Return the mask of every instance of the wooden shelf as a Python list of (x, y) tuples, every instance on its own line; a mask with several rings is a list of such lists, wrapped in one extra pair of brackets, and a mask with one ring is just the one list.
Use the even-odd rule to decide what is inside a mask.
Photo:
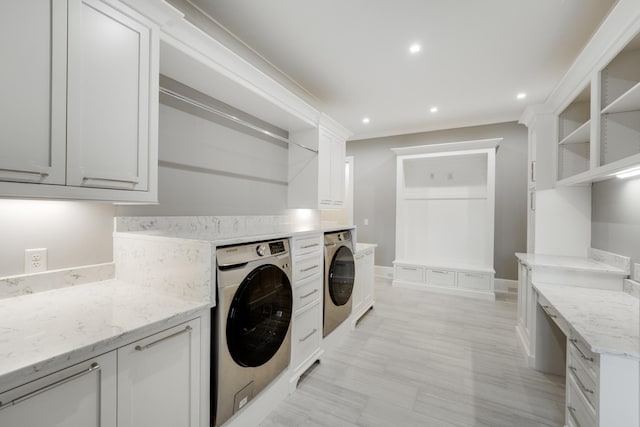
[(571, 144), (586, 143), (590, 143), (590, 125), (592, 121), (588, 120), (567, 136), (559, 142), (559, 145)]
[(640, 110), (640, 83), (638, 83), (622, 95), (612, 102), (601, 111), (601, 114), (609, 114), (627, 112), (631, 111)]

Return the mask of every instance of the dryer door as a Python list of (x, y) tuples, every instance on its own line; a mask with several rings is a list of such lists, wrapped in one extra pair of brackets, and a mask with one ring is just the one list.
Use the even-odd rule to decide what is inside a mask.
[(236, 293), (229, 309), (226, 328), (227, 345), (231, 356), (239, 365), (247, 367), (255, 367), (260, 366), (269, 361), (277, 352), (286, 336), (292, 316), (292, 293), (290, 281), (284, 271), (272, 264), (256, 267), (241, 283)]
[(350, 299), (353, 289), (355, 270), (354, 257), (352, 252), (347, 246), (341, 246), (336, 252), (332, 259), (328, 276), (328, 285), (330, 296), (334, 304), (338, 306), (346, 304)]

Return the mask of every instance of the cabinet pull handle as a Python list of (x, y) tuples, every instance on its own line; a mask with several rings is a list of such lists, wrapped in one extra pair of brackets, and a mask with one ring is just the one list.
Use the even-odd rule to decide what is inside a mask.
[(74, 380), (78, 378), (100, 369), (100, 365), (96, 362), (93, 362), (90, 367), (84, 370), (59, 380), (46, 386), (42, 387), (38, 389), (16, 398), (8, 402), (0, 402), (0, 410), (1, 410), (7, 407), (15, 405), (54, 388)]
[(42, 181), (45, 177), (49, 175), (49, 172), (45, 170), (34, 170), (30, 168), (23, 168), (20, 170), (14, 169), (0, 168), (0, 174), (5, 174), (5, 176), (9, 176), (10, 178), (15, 179), (19, 181), (38, 182)]
[(440, 270), (432, 270), (433, 273), (442, 274), (448, 274), (448, 272)]
[(577, 374), (577, 368), (573, 367), (574, 366), (569, 366), (569, 368), (574, 374), (574, 376), (578, 385), (583, 392), (589, 393), (593, 395), (594, 391), (590, 389), (586, 388), (580, 379)]
[(319, 243), (316, 243), (312, 244), (301, 246), (301, 249), (305, 249), (313, 247), (319, 246)]
[(549, 317), (553, 318), (557, 318), (557, 315), (551, 313), (550, 310), (550, 306), (546, 305), (542, 305), (543, 310), (547, 313)]
[(567, 409), (574, 414), (577, 412), (575, 408), (571, 406), (567, 406)]
[(135, 178), (128, 178), (124, 179), (120, 178), (111, 178), (99, 177), (85, 176), (82, 178), (83, 182), (92, 181), (99, 181), (117, 183), (122, 183), (127, 184), (136, 185), (139, 183), (139, 179)]
[(305, 341), (312, 336), (317, 332), (317, 329), (315, 327), (310, 333), (303, 338), (299, 339), (299, 342), (303, 342)]
[(315, 269), (319, 267), (320, 266), (316, 264), (316, 265), (311, 266), (304, 269), (299, 270), (302, 272), (305, 272)]
[(402, 266), (404, 267), (400, 267), (404, 270), (417, 271), (417, 268), (411, 267), (406, 267)]
[(159, 339), (143, 346), (137, 345), (134, 349), (138, 351), (143, 351), (169, 339), (187, 332), (189, 332), (192, 330), (191, 326), (186, 326), (183, 330), (176, 332), (172, 334)]
[(300, 297), (300, 299), (303, 299), (308, 297), (312, 295), (317, 292), (318, 292), (318, 289), (315, 289), (310, 292)]
[(569, 341), (573, 343), (579, 354), (582, 359), (592, 362), (594, 362), (594, 359), (595, 358), (586, 356), (584, 353), (577, 344), (579, 340), (575, 339), (569, 339)]

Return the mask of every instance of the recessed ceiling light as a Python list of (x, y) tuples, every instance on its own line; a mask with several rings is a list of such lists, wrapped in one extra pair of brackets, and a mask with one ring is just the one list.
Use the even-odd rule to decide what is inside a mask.
[(420, 52), (421, 48), (422, 47), (418, 44), (412, 44), (409, 49), (410, 53), (414, 54)]
[(523, 92), (517, 94), (517, 99), (522, 99), (526, 98), (527, 94)]
[(366, 117), (362, 119), (362, 121), (364, 124), (368, 124), (370, 121), (371, 120), (367, 117)]
[(435, 113), (438, 112), (438, 107), (431, 107), (430, 110), (431, 113)]

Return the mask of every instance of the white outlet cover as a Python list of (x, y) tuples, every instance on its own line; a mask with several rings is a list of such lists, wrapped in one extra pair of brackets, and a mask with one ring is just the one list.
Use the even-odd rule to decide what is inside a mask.
[(25, 249), (25, 273), (32, 273), (43, 272), (47, 270), (47, 248), (36, 248), (34, 249)]

